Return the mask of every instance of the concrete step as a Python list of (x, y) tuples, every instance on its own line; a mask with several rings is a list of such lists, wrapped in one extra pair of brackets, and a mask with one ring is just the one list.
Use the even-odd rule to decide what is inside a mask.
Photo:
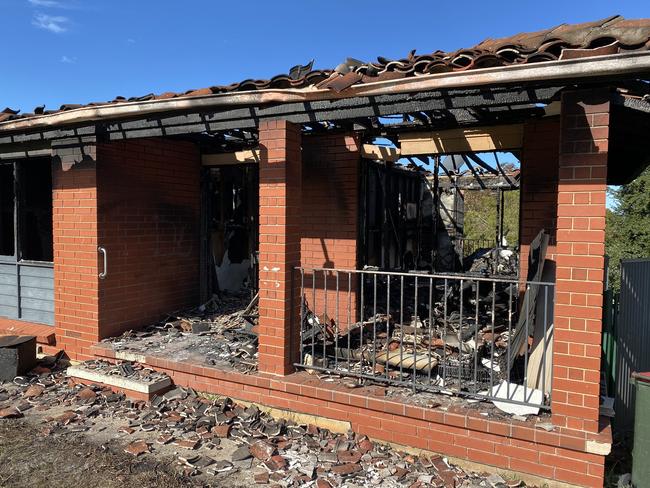
[(100, 370), (89, 368), (80, 363), (80, 365), (70, 366), (67, 370), (67, 376), (79, 383), (84, 384), (95, 384), (109, 386), (114, 392), (124, 393), (128, 398), (148, 401), (155, 395), (163, 394), (171, 388), (172, 384), (171, 378), (168, 377), (146, 381), (141, 379), (122, 376), (114, 374), (108, 374)]

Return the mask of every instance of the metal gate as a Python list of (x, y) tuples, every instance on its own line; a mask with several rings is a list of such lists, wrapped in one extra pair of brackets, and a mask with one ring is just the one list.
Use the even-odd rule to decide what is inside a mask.
[(634, 425), (634, 408), (635, 394), (634, 387), (631, 381), (631, 374), (636, 371), (650, 371), (650, 259), (637, 259), (621, 261), (621, 286), (617, 327), (617, 340), (615, 424), (617, 430), (623, 432), (632, 430)]

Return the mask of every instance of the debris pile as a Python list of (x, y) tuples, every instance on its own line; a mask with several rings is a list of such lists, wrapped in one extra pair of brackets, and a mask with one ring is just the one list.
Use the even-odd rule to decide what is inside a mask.
[(115, 376), (120, 376), (126, 378), (134, 379), (141, 382), (150, 383), (154, 383), (168, 377), (166, 374), (158, 372), (139, 363), (124, 362), (117, 364), (110, 363), (102, 360), (88, 360), (83, 363), (85, 368), (105, 374)]
[(170, 315), (165, 320), (140, 330), (129, 330), (120, 336), (104, 339), (103, 342), (111, 345), (114, 350), (163, 355), (172, 360), (192, 360), (222, 367), (231, 367), (243, 372), (251, 372), (257, 370), (257, 335), (254, 328), (257, 323), (257, 296), (251, 301), (247, 293), (240, 294), (223, 294), (194, 309)]
[[(536, 340), (536, 327), (543, 338), (550, 326), (546, 312), (553, 291), (540, 282), (548, 236), (542, 232), (531, 246), (528, 283), (522, 296), (519, 281), (488, 278), (494, 266), (514, 266), (509, 272), (515, 272), (518, 267), (515, 255), (502, 250), (477, 251), (472, 265), (474, 274), (452, 275), (445, 277), (409, 274), (395, 276), (369, 271), (361, 276), (362, 316), (369, 318), (344, 326), (325, 313), (318, 315), (311, 309), (307, 297), (316, 296), (310, 289), (303, 294), (301, 338), (302, 344), (302, 364), (308, 372), (330, 372), (416, 388), (488, 398), (502, 398), (541, 405), (549, 400), (535, 389), (534, 402), (529, 394), (533, 389), (551, 385), (544, 377), (550, 370), (550, 356), (546, 341)], [(537, 316), (536, 308), (538, 295), (544, 311)], [(534, 345), (539, 345), (538, 354), (533, 355)]]
[(468, 256), (463, 259), (463, 267), (465, 271), (471, 274), (478, 274), (490, 276), (517, 277), (519, 266), (519, 254), (515, 250), (495, 247), (496, 248), (480, 248)]
[[(95, 385), (78, 385), (66, 379), (63, 371), (44, 370), (38, 374), (16, 378), (12, 384), (0, 384), (0, 418), (15, 418), (32, 408), (44, 414), (46, 419), (39, 429), (46, 435), (89, 431), (105, 424), (111, 419), (121, 424), (115, 435), (121, 439), (126, 452), (136, 457), (155, 453), (166, 445), (175, 450), (177, 469), (186, 476), (201, 476), (216, 486), (237, 471), (246, 474), (259, 484), (272, 484), (283, 487), (314, 486), (321, 488), (343, 486), (423, 487), (428, 486), (507, 486), (505, 480), (495, 475), (489, 478), (466, 472), (450, 464), (440, 456), (416, 456), (398, 452), (387, 446), (376, 444), (366, 437), (352, 433), (336, 434), (312, 425), (300, 425), (290, 421), (277, 420), (253, 406), (241, 405), (228, 398), (207, 398), (190, 389), (176, 388), (147, 402), (126, 400), (124, 396)], [(124, 363), (115, 367), (116, 374), (149, 374), (145, 368), (133, 363)], [(94, 361), (95, 367), (110, 368)], [(57, 414), (49, 415), (50, 409), (56, 410)]]

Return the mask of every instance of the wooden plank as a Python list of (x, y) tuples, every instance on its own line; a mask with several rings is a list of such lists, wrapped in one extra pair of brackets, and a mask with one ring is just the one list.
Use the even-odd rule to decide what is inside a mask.
[(16, 297), (17, 295), (17, 287), (14, 279), (14, 284), (0, 284), (0, 295), (3, 295)]
[(42, 300), (38, 299), (21, 297), (21, 311), (27, 309), (45, 311), (50, 312), (54, 312), (54, 301)]
[(400, 149), (392, 147), (373, 145), (375, 144), (363, 144), (361, 149), (361, 153), (362, 157), (368, 159), (395, 162), (400, 159), (401, 156)]
[(13, 295), (8, 295), (0, 294), (0, 305), (11, 306), (15, 306), (17, 301), (15, 294)]
[(228, 153), (208, 154), (202, 155), (202, 166), (210, 166), (231, 165), (242, 164), (259, 163), (260, 157), (260, 150), (256, 148), (257, 149), (246, 150)]
[(20, 276), (22, 277), (26, 276), (48, 278), (53, 279), (54, 273), (52, 267), (47, 267), (24, 265), (20, 265)]
[(45, 311), (26, 309), (21, 310), (22, 319), (24, 320), (36, 323), (44, 324), (49, 325), (54, 325), (54, 313)]
[(28, 287), (45, 289), (54, 290), (53, 279), (48, 280), (41, 277), (23, 276), (25, 277), (21, 277), (21, 286)]
[(17, 283), (15, 272), (12, 276), (12, 274), (0, 274), (0, 285), (10, 285), (16, 287)]
[[(54, 290), (50, 289), (38, 288), (21, 286), (20, 293), (21, 298), (30, 298), (48, 301), (53, 303), (54, 299)], [(0, 286), (0, 294), (2, 289)]]
[(16, 307), (8, 306), (4, 305), (0, 305), (0, 316), (2, 317), (13, 318), (17, 318), (17, 311)]
[(523, 129), (523, 124), (461, 129), (451, 129), (442, 131), (405, 133), (400, 135), (401, 156), (412, 155), (446, 154), (517, 149), (522, 147)]

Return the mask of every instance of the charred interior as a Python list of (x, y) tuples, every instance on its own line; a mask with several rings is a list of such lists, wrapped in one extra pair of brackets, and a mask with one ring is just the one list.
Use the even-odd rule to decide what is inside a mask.
[(240, 293), (248, 289), (254, 295), (257, 288), (256, 268), (258, 241), (257, 226), (258, 206), (258, 165), (246, 164), (208, 167), (204, 169), (204, 183), (206, 204), (203, 217), (206, 221), (208, 249), (207, 248), (209, 274), (208, 285), (209, 295), (225, 292), (230, 293)]
[[(419, 271), (453, 273), (480, 272), (485, 275), (518, 276), (518, 217), (519, 161), (501, 163), (497, 153), (484, 154), (470, 153), (417, 158), (395, 163), (365, 160), (362, 166), (361, 237), (360, 266), (388, 271)], [(506, 196), (509, 204), (516, 198), (515, 208), (506, 209)], [(492, 166), (487, 162), (488, 158), (493, 160)], [(506, 212), (510, 218), (506, 221), (504, 217)]]
[[(302, 294), (301, 363), (310, 372), (320, 371), (356, 377), (363, 382), (382, 382), (412, 388), (502, 400), (503, 410), (512, 410), (512, 404), (534, 405), (530, 414), (549, 406), (550, 368), (547, 362), (554, 284), (541, 281), (549, 237), (542, 228), (531, 247), (524, 276), (520, 276), (519, 247), (519, 209), (520, 163), (516, 153), (471, 153), (420, 155), (397, 160), (365, 159), (362, 164), (360, 215), (360, 260), (358, 270), (300, 269)], [(356, 284), (357, 292), (342, 291), (345, 283)]]

